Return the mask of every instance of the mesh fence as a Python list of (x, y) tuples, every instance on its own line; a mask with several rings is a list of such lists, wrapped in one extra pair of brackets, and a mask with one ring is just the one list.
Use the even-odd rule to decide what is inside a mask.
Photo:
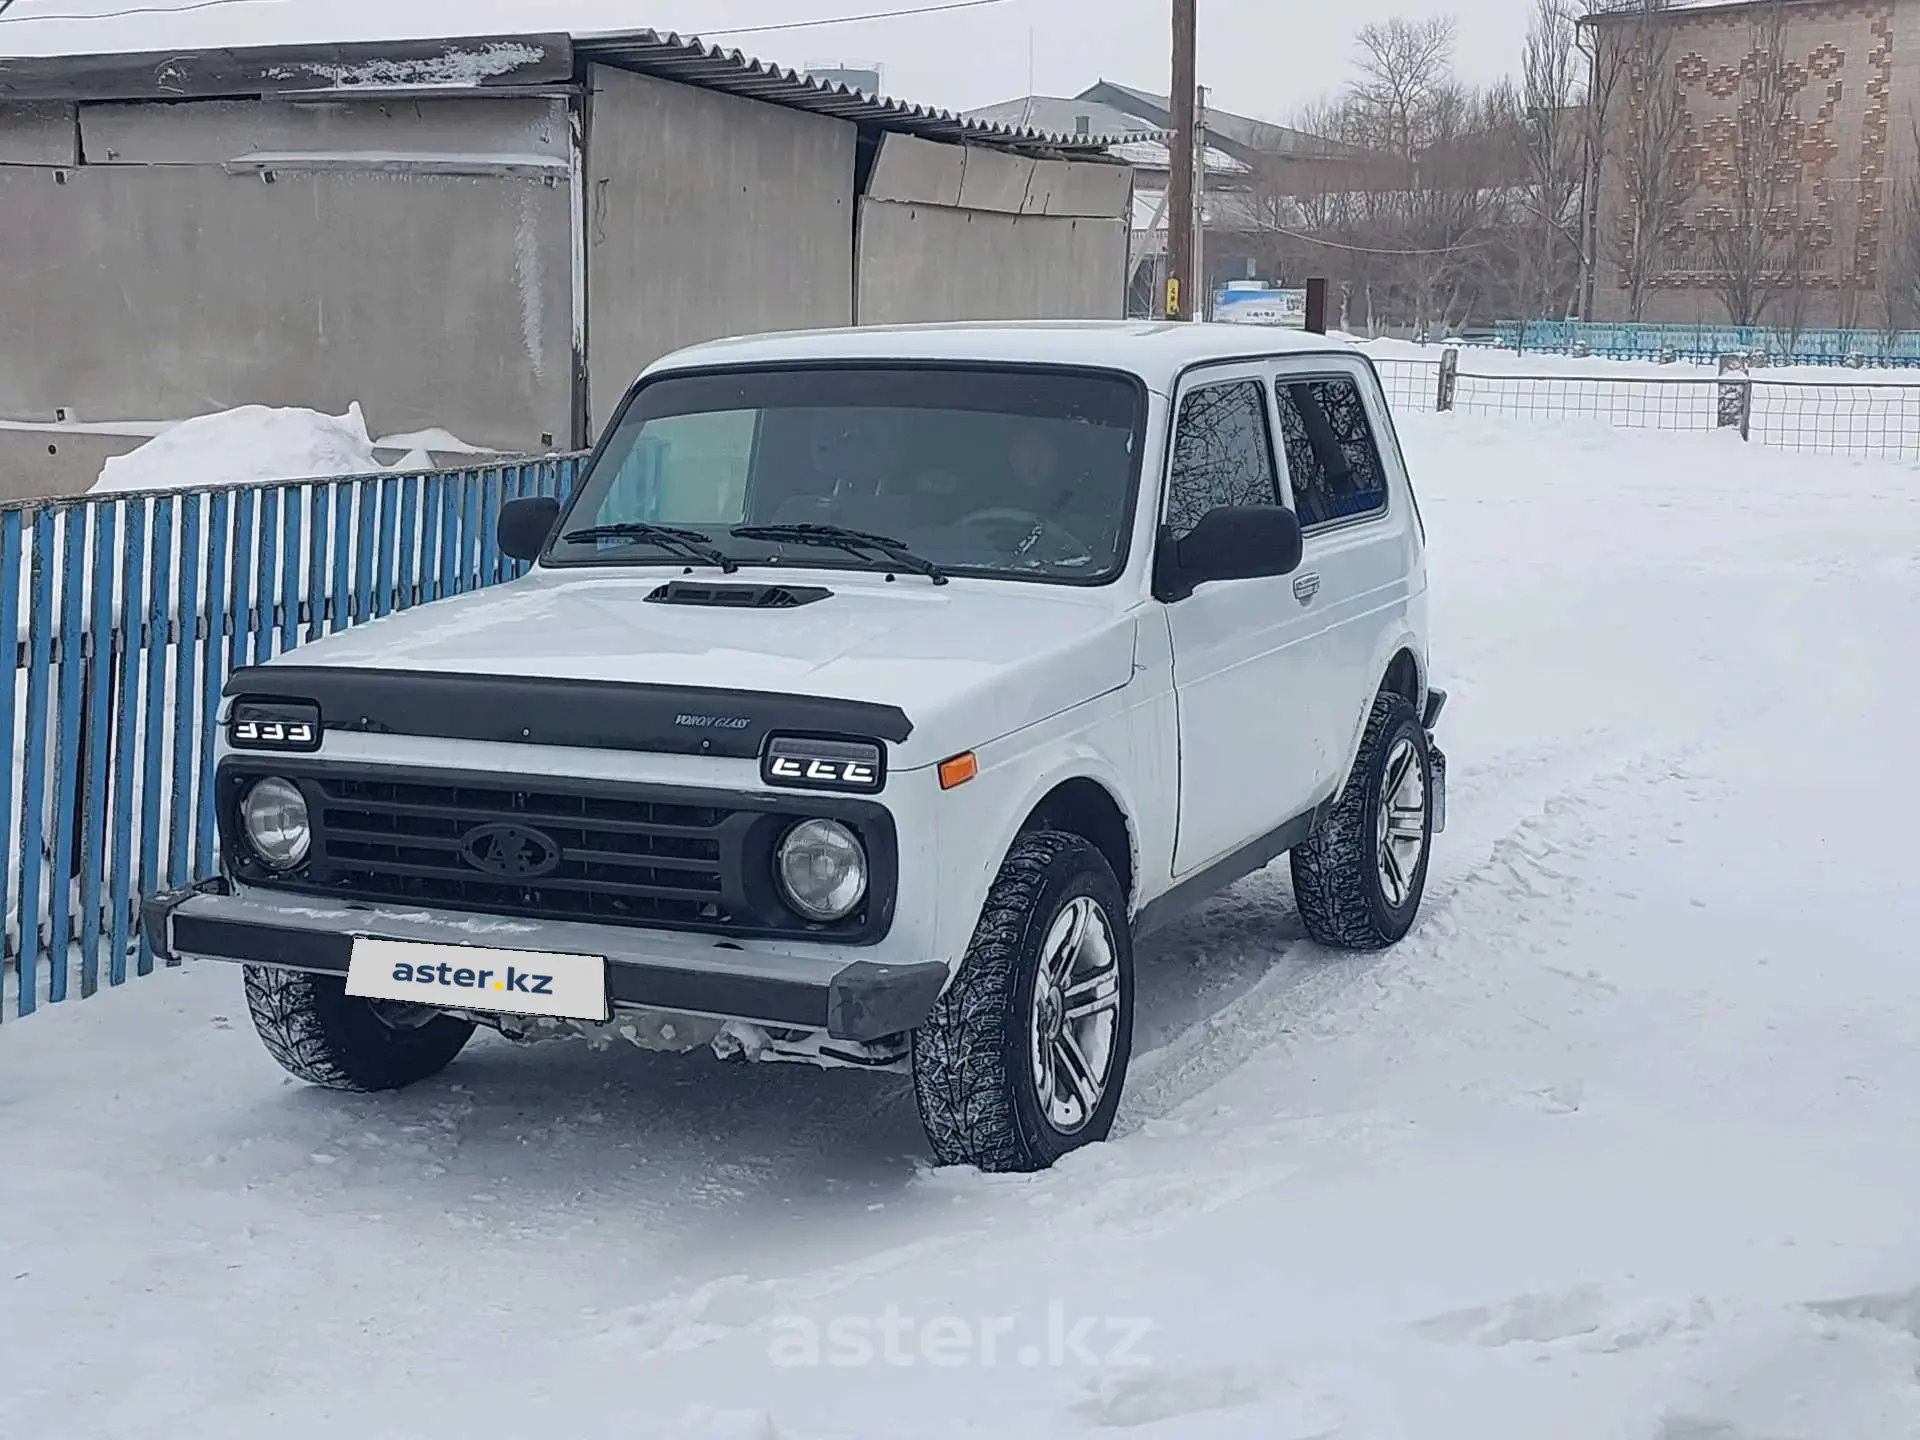
[(1742, 430), (1751, 441), (1785, 449), (1900, 459), (1920, 459), (1920, 381), (1815, 382), (1765, 379), (1739, 374), (1722, 377), (1626, 377), (1476, 373), (1464, 367), (1455, 374), (1450, 407), (1443, 404), (1442, 361), (1380, 360), (1375, 363), (1390, 402), (1398, 409), (1430, 412), (1445, 407), (1464, 413), (1543, 421), (1585, 419), (1626, 427), (1675, 432), (1704, 432), (1719, 428)]

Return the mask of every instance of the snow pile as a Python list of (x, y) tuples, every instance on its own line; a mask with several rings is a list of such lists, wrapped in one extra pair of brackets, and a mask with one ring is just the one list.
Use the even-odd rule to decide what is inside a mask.
[(246, 406), (184, 421), (126, 455), (109, 459), (91, 493), (100, 494), (186, 489), (269, 481), (367, 474), (382, 470), (359, 403), (353, 402), (344, 416), (329, 416), (311, 409)]
[[(300, 407), (245, 406), (155, 428), (155, 438), (129, 454), (108, 460), (90, 494), (124, 494), (263, 482), (368, 475), (387, 469), (397, 473), (440, 469), (434, 454), (489, 456), (500, 453), (465, 441), (441, 427), (372, 439), (358, 401), (339, 417)], [(398, 450), (406, 452), (391, 467), (383, 465), (377, 455)]]
[(493, 455), (499, 452), (467, 442), (443, 428), (428, 429), (383, 437), (374, 440), (375, 448), (383, 450), (398, 449), (413, 452), (434, 452), (446, 454)]
[(452, 43), (442, 55), (429, 58), (367, 61), (355, 64), (296, 63), (267, 70), (268, 78), (285, 79), (318, 78), (339, 89), (395, 88), (470, 88), (525, 67), (536, 65), (545, 57), (542, 49), (509, 41), (495, 41), (475, 49)]

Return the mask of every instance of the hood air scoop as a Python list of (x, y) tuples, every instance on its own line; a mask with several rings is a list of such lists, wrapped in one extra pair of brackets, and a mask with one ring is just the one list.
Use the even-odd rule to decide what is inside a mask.
[(832, 592), (820, 587), (771, 584), (708, 584), (676, 580), (660, 585), (645, 598), (650, 603), (718, 608), (765, 609), (795, 608), (829, 598)]

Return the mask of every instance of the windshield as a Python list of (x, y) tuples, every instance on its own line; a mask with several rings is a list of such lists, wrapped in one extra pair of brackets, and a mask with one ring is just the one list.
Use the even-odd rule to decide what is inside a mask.
[[(900, 570), (901, 551), (946, 573), (1081, 583), (1109, 581), (1124, 564), (1144, 413), (1144, 390), (1129, 376), (1021, 368), (893, 367), (740, 370), (661, 378), (639, 387), (583, 479), (546, 558), (550, 564), (698, 565), (685, 542), (633, 528), (662, 525), (692, 534), (742, 566), (769, 564)], [(834, 526), (891, 542), (894, 556), (814, 532), (746, 534), (770, 526)]]

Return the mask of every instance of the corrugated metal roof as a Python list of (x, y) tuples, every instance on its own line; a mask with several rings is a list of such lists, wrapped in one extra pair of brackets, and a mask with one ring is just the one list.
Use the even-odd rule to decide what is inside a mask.
[(1107, 137), (1135, 137), (1150, 129), (1141, 119), (1105, 104), (1064, 97), (1033, 95), (967, 111), (964, 118), (980, 122), (1034, 128), (1055, 133), (1080, 134), (1082, 120), (1089, 134)]
[(1028, 153), (1066, 153), (1093, 161), (1111, 160), (1104, 151), (1117, 137), (1110, 135), (1085, 136), (970, 119), (955, 113), (885, 97), (877, 97), (690, 37), (642, 30), (574, 36), (574, 53), (580, 58), (666, 79), (943, 142), (976, 144)]
[[(1110, 147), (1111, 153), (1128, 164), (1144, 169), (1167, 170), (1171, 168), (1171, 152), (1168, 143), (1159, 140), (1121, 142)], [(1209, 146), (1205, 151), (1205, 165), (1210, 174), (1242, 176), (1251, 173), (1252, 167), (1217, 148)]]
[(451, 93), (569, 85), (584, 60), (665, 79), (942, 142), (964, 142), (1027, 154), (1069, 155), (1097, 162), (1120, 163), (1105, 151), (1117, 139), (1150, 139), (1159, 133), (1144, 127), (1129, 135), (1077, 135), (1024, 125), (969, 119), (953, 112), (872, 95), (689, 37), (648, 29), (575, 35), (558, 33), (176, 50), (162, 52), (0, 57), (0, 101), (72, 101), (209, 98), (260, 95), (308, 98), (315, 94)]

